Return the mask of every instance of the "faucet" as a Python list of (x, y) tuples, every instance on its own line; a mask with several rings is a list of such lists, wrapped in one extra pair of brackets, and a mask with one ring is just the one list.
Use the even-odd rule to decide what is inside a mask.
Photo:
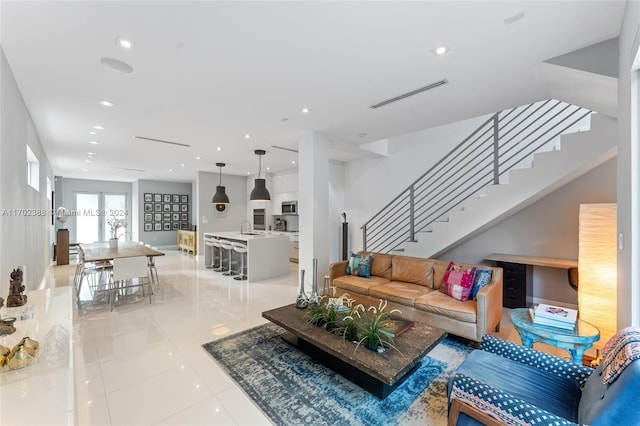
[(241, 222), (240, 230), (240, 234), (243, 234), (243, 226), (246, 222), (247, 224), (247, 232), (250, 232), (251, 230), (251, 223), (247, 220), (245, 220)]

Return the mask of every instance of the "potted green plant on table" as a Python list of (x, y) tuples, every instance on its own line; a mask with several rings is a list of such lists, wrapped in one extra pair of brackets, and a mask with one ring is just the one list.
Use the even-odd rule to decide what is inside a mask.
[(361, 321), (357, 321), (358, 335), (359, 339), (354, 352), (362, 345), (373, 351), (383, 352), (388, 348), (392, 348), (398, 351), (395, 345), (393, 334), (384, 329), (385, 322), (391, 319), (391, 314), (396, 312), (401, 313), (399, 309), (394, 309), (388, 312), (384, 310), (387, 306), (387, 301), (381, 299), (378, 308), (372, 306), (367, 309)]

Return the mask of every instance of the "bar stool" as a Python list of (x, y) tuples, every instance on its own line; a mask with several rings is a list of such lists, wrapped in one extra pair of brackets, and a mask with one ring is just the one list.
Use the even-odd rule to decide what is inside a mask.
[(247, 255), (247, 248), (246, 244), (237, 242), (232, 242), (232, 246), (234, 251), (240, 254), (241, 262), (240, 271), (239, 269), (240, 274), (234, 277), (234, 280), (246, 280), (248, 276), (244, 273), (245, 267), (245, 259)]
[(215, 251), (216, 245), (214, 241), (216, 240), (212, 239), (205, 238), (205, 245), (206, 247), (210, 247), (211, 253), (211, 264), (205, 267), (210, 269), (215, 268)]
[(212, 266), (215, 262), (215, 248), (219, 248), (218, 259), (218, 266), (214, 268), (214, 271), (219, 272), (220, 272), (224, 271), (223, 264), (223, 248), (218, 238), (212, 239), (212, 243), (214, 247), (212, 255), (213, 257), (212, 262)]
[(231, 242), (231, 241), (220, 239), (222, 240), (219, 240), (222, 249), (228, 251), (229, 255), (229, 258), (227, 270), (221, 275), (226, 276), (233, 276), (234, 274), (232, 270), (233, 261), (232, 258), (233, 246)]

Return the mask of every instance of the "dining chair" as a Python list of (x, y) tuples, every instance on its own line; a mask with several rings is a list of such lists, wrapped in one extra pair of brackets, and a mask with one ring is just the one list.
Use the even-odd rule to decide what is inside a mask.
[(113, 264), (113, 285), (111, 301), (111, 310), (113, 310), (114, 302), (116, 298), (122, 298), (124, 303), (126, 303), (127, 293), (136, 288), (140, 288), (144, 297), (145, 293), (145, 287), (147, 287), (149, 298), (149, 302), (152, 303), (152, 298), (153, 290), (151, 285), (150, 272), (148, 266), (148, 261), (146, 256), (135, 256), (137, 257), (119, 258), (114, 259)]
[(86, 262), (84, 251), (79, 246), (78, 253), (78, 261), (76, 268), (74, 279), (74, 286), (76, 293), (78, 308), (81, 308), (81, 292), (83, 283), (86, 277), (92, 299), (94, 305), (98, 300), (100, 295), (105, 295), (107, 299), (106, 301), (109, 302), (111, 283), (110, 275), (113, 269), (113, 265), (109, 261), (97, 262)]

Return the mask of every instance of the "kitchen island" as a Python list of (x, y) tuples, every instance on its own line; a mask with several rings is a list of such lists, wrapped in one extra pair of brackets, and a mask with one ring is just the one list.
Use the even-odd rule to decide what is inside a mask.
[[(247, 247), (246, 270), (248, 281), (257, 281), (285, 275), (289, 274), (289, 237), (282, 235), (275, 235), (251, 233), (229, 232), (212, 232), (210, 233), (204, 233), (205, 247), (205, 265), (211, 265), (214, 254), (214, 250), (220, 250), (206, 244), (207, 241), (213, 239), (220, 239), (245, 243)], [(224, 255), (225, 263), (227, 258), (228, 254), (225, 250)], [(233, 254), (234, 258), (238, 254), (234, 252)]]

